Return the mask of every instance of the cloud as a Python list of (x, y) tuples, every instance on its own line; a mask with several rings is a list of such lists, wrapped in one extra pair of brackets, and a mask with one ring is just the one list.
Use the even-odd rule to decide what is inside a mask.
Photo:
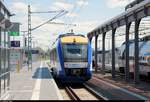
[[(37, 40), (37, 42), (42, 44), (43, 46), (40, 45), (40, 48), (41, 46), (44, 50), (46, 47), (47, 46), (51, 46), (58, 36), (63, 33), (63, 34), (68, 31), (72, 28), (73, 29), (75, 33), (80, 34), (78, 33), (83, 34), (85, 34), (89, 32), (91, 30), (97, 26), (97, 23), (100, 23), (96, 21), (83, 21), (81, 22), (75, 22), (77, 23), (74, 23), (78, 25), (75, 27), (71, 27), (66, 29), (64, 25), (59, 25), (47, 24), (42, 27), (41, 28), (37, 30), (32, 32), (32, 34)], [(55, 22), (58, 22), (63, 23), (64, 21), (57, 19), (59, 20), (55, 20)]]
[(80, 6), (87, 6), (88, 5), (88, 1), (86, 0), (81, 0), (77, 1), (77, 4)]
[[(81, 22), (76, 22), (74, 23), (78, 25), (77, 26), (68, 28), (66, 29), (64, 25), (57, 25), (51, 24), (47, 24), (38, 29), (34, 31), (32, 31), (32, 36), (36, 38), (34, 39), (38, 42), (34, 45), (39, 46), (44, 49), (48, 48), (45, 46), (51, 46), (58, 36), (59, 35), (68, 31), (72, 28), (73, 29), (75, 33), (86, 34), (90, 31), (94, 29), (96, 27), (97, 27), (98, 24), (96, 24), (100, 22), (94, 21), (83, 21)], [(41, 19), (42, 21), (42, 18), (36, 16), (32, 17), (34, 18), (32, 25), (32, 27), (36, 27), (35, 26), (39, 25)], [(55, 22), (63, 23), (65, 22), (59, 19), (52, 21)], [(28, 26), (26, 25), (25, 25), (26, 27)], [(40, 42), (40, 46), (39, 44)]]
[(32, 20), (32, 27), (33, 27), (37, 26), (45, 21), (43, 18), (37, 15), (35, 16), (36, 15), (32, 15), (31, 22)]
[[(33, 31), (32, 32), (33, 40), (36, 41), (36, 46), (39, 46), (43, 48), (44, 49), (46, 49), (46, 46), (51, 46), (54, 41), (55, 41), (58, 36), (58, 35), (63, 34), (69, 31), (71, 27), (72, 28), (73, 28), (75, 33), (79, 33), (84, 34), (88, 33), (89, 31), (95, 29), (93, 28), (97, 26), (97, 22), (95, 21), (80, 21), (73, 23), (78, 25), (76, 27), (72, 27), (72, 26), (69, 28), (65, 25), (47, 24)], [(26, 31), (28, 27), (27, 22), (27, 10), (28, 5), (22, 1), (16, 0), (16, 1), (11, 3), (11, 8), (16, 14), (14, 21), (17, 21), (21, 23), (21, 31)], [(64, 9), (70, 11), (75, 7), (74, 6), (74, 5), (70, 3), (66, 3), (66, 2), (62, 0), (63, 1), (57, 1), (52, 4), (51, 7), (52, 8), (56, 10)], [(46, 16), (32, 15), (32, 28), (36, 27), (37, 26), (45, 21), (47, 21), (48, 17), (46, 18), (45, 18)], [(77, 6), (88, 5), (88, 2), (84, 0), (78, 0), (77, 2), (76, 0)], [(70, 12), (66, 15), (68, 18), (67, 17), (67, 21), (69, 17), (71, 17), (75, 17), (80, 16), (76, 13), (74, 12), (70, 13)], [(61, 19), (56, 19), (51, 22), (66, 23), (67, 23), (65, 19), (59, 18)], [(32, 11), (37, 11), (39, 7), (40, 8), (41, 8), (41, 4), (40, 6), (33, 4), (31, 8), (32, 8)], [(19, 37), (18, 40), (20, 39)], [(52, 16), (54, 16), (53, 14)]]
[(16, 12), (27, 12), (27, 5), (25, 3), (21, 2), (14, 2), (12, 5), (12, 9)]
[(107, 7), (111, 8), (124, 7), (131, 2), (135, 0), (107, 0), (106, 4), (107, 6)]
[[(22, 2), (16, 1), (17, 2), (13, 2), (12, 5), (11, 9), (15, 12), (18, 13), (27, 13), (28, 11), (28, 5), (27, 4)], [(31, 5), (32, 11), (36, 11), (37, 9), (38, 8), (32, 5), (32, 7)]]
[(100, 21), (83, 21), (79, 22), (76, 22), (74, 23), (78, 25), (74, 27), (70, 27), (74, 30), (74, 32), (87, 34), (88, 32), (92, 30), (96, 27), (97, 27), (98, 23), (100, 23)]
[(52, 10), (56, 10), (60, 9), (69, 10), (73, 8), (73, 4), (72, 4), (65, 2), (54, 2), (51, 8)]
[(68, 17), (72, 17), (70, 18), (74, 17), (78, 17), (78, 14), (74, 13), (69, 13), (65, 15)]

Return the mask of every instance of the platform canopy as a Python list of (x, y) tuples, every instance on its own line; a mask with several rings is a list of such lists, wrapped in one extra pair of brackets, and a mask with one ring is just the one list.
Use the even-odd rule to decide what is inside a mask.
[(138, 19), (141, 19), (150, 15), (150, 0), (144, 0), (144, 1), (138, 4), (124, 12), (117, 16), (113, 18), (101, 25), (96, 28), (87, 34), (88, 38), (90, 39), (94, 36), (105, 33), (113, 29), (117, 28), (121, 26), (126, 25), (126, 23), (129, 23), (134, 21)]
[(13, 16), (5, 6), (1, 0), (0, 3), (0, 26), (2, 29), (2, 30), (6, 29), (5, 30), (7, 29), (8, 30), (12, 27), (12, 23), (10, 21), (10, 16)]

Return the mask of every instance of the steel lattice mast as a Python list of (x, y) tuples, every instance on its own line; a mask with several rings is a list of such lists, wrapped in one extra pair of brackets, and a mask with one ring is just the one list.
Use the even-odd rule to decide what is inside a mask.
[[(39, 28), (44, 25), (49, 23), (50, 24), (55, 24), (64, 25), (77, 26), (74, 24), (67, 24), (63, 23), (51, 22), (52, 21), (55, 19), (56, 19), (68, 13), (68, 11), (62, 10), (54, 11), (40, 12), (31, 12), (31, 9), (29, 4), (28, 6), (28, 32), (27, 30), (28, 34), (28, 70), (31, 69), (32, 71), (32, 36), (31, 31), (32, 31)], [(33, 28), (31, 28), (31, 14), (34, 13), (59, 13), (47, 21)]]
[(28, 7), (28, 70), (31, 69), (32, 71), (32, 51), (31, 53), (32, 49), (32, 45), (31, 32), (31, 9), (29, 4)]

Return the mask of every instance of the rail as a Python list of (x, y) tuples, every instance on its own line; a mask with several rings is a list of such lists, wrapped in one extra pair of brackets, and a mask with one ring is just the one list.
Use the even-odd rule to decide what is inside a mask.
[[(71, 86), (66, 86), (65, 89), (67, 93), (72, 100), (82, 100), (83, 98), (82, 96), (80, 96), (80, 94), (78, 93), (79, 91), (78, 91), (76, 89), (74, 90)], [(98, 93), (91, 88), (90, 88), (91, 87), (85, 84), (83, 84), (83, 89), (86, 90), (91, 96), (94, 96), (94, 99), (96, 99), (96, 100), (109, 100), (102, 96), (101, 94)], [(81, 90), (80, 92), (82, 92)], [(76, 91), (75, 90), (76, 90)], [(77, 91), (77, 92), (76, 91)], [(89, 97), (90, 97), (90, 96)]]
[(68, 94), (71, 98), (73, 100), (80, 100), (80, 99), (76, 93), (75, 93), (71, 87), (65, 87), (65, 89)]

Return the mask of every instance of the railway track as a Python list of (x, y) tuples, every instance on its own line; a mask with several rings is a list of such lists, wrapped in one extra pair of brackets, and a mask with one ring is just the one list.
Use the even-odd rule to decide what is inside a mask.
[[(150, 77), (142, 75), (140, 75), (140, 80), (147, 83), (150, 83), (150, 78), (149, 80)], [(118, 77), (123, 78), (125, 77), (125, 74), (120, 72), (117, 73)], [(131, 72), (129, 76), (131, 80), (134, 80), (134, 74), (132, 73)]]
[(72, 100), (105, 100), (101, 97), (103, 96), (98, 95), (95, 91), (91, 89), (84, 84), (83, 83), (82, 87), (78, 88), (70, 86), (66, 86), (65, 89), (67, 93)]
[(67, 93), (70, 97), (72, 100), (80, 100), (79, 96), (74, 92), (72, 88), (68, 86), (69, 87), (65, 87), (65, 89)]

